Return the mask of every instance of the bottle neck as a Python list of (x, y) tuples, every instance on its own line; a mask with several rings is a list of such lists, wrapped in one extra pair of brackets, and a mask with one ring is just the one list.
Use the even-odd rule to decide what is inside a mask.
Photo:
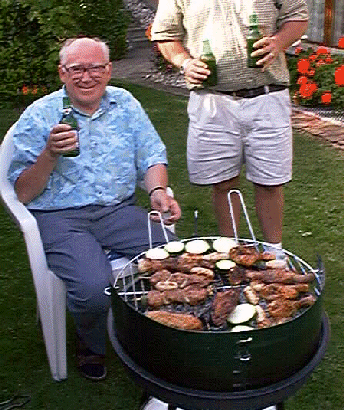
[(203, 43), (203, 54), (213, 54), (212, 51), (209, 40), (204, 40)]
[(63, 108), (66, 109), (71, 108), (71, 105), (69, 97), (63, 97)]

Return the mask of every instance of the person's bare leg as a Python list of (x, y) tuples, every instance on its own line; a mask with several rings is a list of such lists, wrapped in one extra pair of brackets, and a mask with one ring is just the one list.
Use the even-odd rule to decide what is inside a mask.
[[(239, 176), (230, 180), (224, 181), (213, 185), (213, 201), (215, 216), (218, 226), (219, 234), (223, 236), (233, 237), (234, 233), (230, 211), (228, 199), (228, 192), (232, 189), (237, 189), (239, 185), (240, 178)], [(234, 216), (236, 223), (237, 230), (238, 230), (240, 214), (240, 200), (238, 196), (234, 194), (232, 197), (232, 202), (233, 206)]]
[(284, 202), (283, 185), (273, 186), (266, 186), (255, 184), (255, 197), (256, 211), (263, 235), (265, 241), (274, 244), (281, 243), (282, 241), (283, 214)]

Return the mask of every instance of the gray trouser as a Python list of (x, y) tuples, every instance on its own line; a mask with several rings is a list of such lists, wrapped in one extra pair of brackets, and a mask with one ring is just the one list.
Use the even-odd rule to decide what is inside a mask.
[[(149, 245), (147, 219), (147, 212), (133, 204), (135, 199), (131, 198), (121, 204), (113, 206), (105, 206), (91, 205), (83, 207), (56, 211), (31, 211), (37, 220), (40, 229), (49, 268), (65, 282), (67, 290), (67, 306), (75, 321), (77, 332), (93, 352), (100, 354), (105, 354), (106, 326), (106, 319), (111, 300), (103, 291), (110, 285), (111, 265), (102, 248), (110, 248), (123, 255), (131, 258), (148, 249)], [(152, 241), (154, 247), (166, 242), (160, 224), (152, 223)], [(168, 231), (168, 235), (171, 239), (174, 235)]]

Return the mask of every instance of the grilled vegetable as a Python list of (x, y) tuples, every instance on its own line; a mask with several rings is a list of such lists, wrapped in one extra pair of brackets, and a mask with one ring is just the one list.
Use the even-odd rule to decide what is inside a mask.
[(214, 240), (213, 245), (214, 250), (221, 253), (228, 253), (232, 247), (233, 247), (237, 246), (237, 242), (233, 239), (228, 237), (221, 237)]
[(210, 247), (207, 241), (200, 239), (196, 239), (190, 241), (185, 244), (185, 251), (189, 253), (196, 254), (202, 254), (206, 252), (210, 249)]
[(247, 303), (243, 304), (241, 304), (237, 305), (227, 319), (229, 323), (233, 325), (242, 324), (248, 322), (253, 319), (257, 312), (255, 306)]
[(234, 261), (226, 259), (222, 259), (222, 260), (216, 262), (215, 266), (218, 270), (221, 274), (221, 272), (226, 273), (230, 270), (234, 268), (236, 265), (236, 263)]
[(179, 241), (170, 241), (172, 242), (168, 242), (164, 247), (165, 250), (171, 255), (176, 255), (181, 254), (184, 250), (185, 246), (183, 242)]
[(147, 251), (145, 255), (146, 257), (147, 258), (153, 260), (159, 260), (166, 259), (169, 255), (169, 254), (165, 249), (159, 248), (152, 248)]
[(243, 325), (238, 325), (234, 326), (231, 330), (231, 332), (236, 332), (249, 331), (254, 330), (254, 328), (249, 326)]

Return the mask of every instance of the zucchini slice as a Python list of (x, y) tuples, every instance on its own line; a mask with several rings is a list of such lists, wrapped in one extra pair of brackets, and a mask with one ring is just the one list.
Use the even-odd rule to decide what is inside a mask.
[(236, 243), (235, 239), (227, 237), (219, 237), (213, 241), (213, 249), (218, 252), (221, 253), (228, 253), (230, 250), (232, 248), (236, 246), (237, 246), (237, 241)]
[(254, 328), (250, 326), (242, 325), (237, 325), (233, 327), (230, 331), (232, 332), (236, 332), (249, 331), (254, 330)]
[(236, 266), (236, 263), (234, 261), (226, 259), (223, 259), (216, 262), (215, 266), (219, 271), (220, 272), (227, 272), (232, 269)]
[(183, 242), (179, 241), (170, 241), (172, 242), (168, 242), (164, 247), (164, 248), (170, 255), (174, 255), (181, 254), (184, 250), (185, 246)]
[(240, 304), (236, 306), (234, 310), (231, 313), (228, 318), (228, 322), (233, 325), (236, 325), (245, 323), (253, 319), (257, 312), (255, 306), (247, 303), (243, 303), (245, 304)]
[(149, 249), (145, 254), (146, 258), (154, 260), (159, 260), (166, 259), (169, 255), (169, 254), (165, 249), (159, 248), (151, 248), (153, 249)]
[(190, 241), (185, 244), (185, 251), (189, 253), (196, 254), (202, 254), (206, 252), (210, 249), (210, 247), (207, 241), (200, 239), (196, 239)]

